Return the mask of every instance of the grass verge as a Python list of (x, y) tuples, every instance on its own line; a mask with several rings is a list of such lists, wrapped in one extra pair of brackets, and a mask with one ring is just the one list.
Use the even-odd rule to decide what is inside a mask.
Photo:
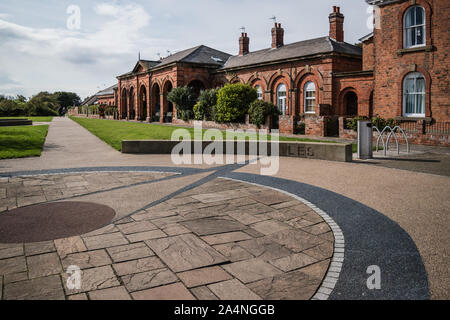
[[(69, 118), (81, 125), (102, 140), (117, 150), (121, 151), (122, 140), (170, 140), (173, 132), (180, 128), (188, 130), (193, 138), (194, 128), (177, 127), (175, 126), (141, 123), (120, 121), (111, 120), (92, 119), (73, 117)], [(333, 141), (327, 141), (302, 138), (284, 137), (280, 136), (278, 140), (283, 141), (318, 142), (319, 143), (337, 143)], [(205, 132), (206, 128), (202, 131)]]
[(43, 145), (48, 132), (48, 125), (44, 125), (40, 126), (26, 126), (4, 127), (0, 127), (0, 159), (20, 158), (34, 156), (40, 156), (41, 154)]
[(50, 122), (53, 120), (53, 116), (33, 116), (29, 117), (23, 116), (25, 117), (0, 117), (0, 119), (27, 119), (31, 120), (35, 122)]

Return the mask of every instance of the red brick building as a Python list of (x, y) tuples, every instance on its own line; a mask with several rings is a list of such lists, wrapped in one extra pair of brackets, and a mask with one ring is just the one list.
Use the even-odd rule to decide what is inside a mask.
[(227, 83), (248, 83), (257, 89), (259, 98), (276, 104), (282, 114), (279, 123), (280, 133), (293, 133), (298, 122), (305, 122), (307, 135), (346, 135), (344, 118), (358, 116), (393, 118), (400, 122), (416, 142), (448, 144), (449, 122), (449, 100), (448, 57), (450, 0), (367, 0), (375, 9), (376, 24), (374, 32), (361, 39), (362, 45), (357, 46), (344, 42), (344, 16), (336, 6), (329, 16), (330, 31), (328, 36), (284, 45), (284, 28), (277, 22), (271, 30), (272, 43), (271, 48), (250, 52), (250, 39), (246, 33), (242, 33), (239, 39), (239, 54), (235, 56), (204, 46), (200, 46), (182, 51), (158, 61), (139, 60), (131, 72), (118, 77), (118, 105), (121, 118), (163, 122), (176, 120), (176, 109), (167, 100), (167, 94), (174, 87), (189, 85), (199, 91), (205, 88), (217, 87)]

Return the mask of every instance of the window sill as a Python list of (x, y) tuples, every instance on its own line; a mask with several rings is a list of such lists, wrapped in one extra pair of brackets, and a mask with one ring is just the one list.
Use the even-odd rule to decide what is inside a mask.
[(397, 50), (397, 55), (399, 56), (403, 56), (404, 54), (422, 52), (432, 52), (434, 49), (434, 47), (430, 45), (431, 46), (424, 46), (416, 47), (401, 49)]
[(399, 117), (395, 117), (395, 120), (399, 121), (403, 121), (405, 122), (409, 121), (414, 122), (418, 121), (423, 120), (428, 123), (429, 123), (433, 120), (432, 119), (431, 117), (412, 117), (403, 116)]

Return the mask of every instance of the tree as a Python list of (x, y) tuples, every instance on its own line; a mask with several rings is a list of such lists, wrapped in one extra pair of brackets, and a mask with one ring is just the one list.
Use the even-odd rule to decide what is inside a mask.
[(76, 93), (70, 92), (55, 92), (54, 94), (60, 106), (61, 107), (66, 109), (72, 106), (79, 106), (81, 103), (81, 99)]
[(214, 110), (217, 103), (217, 99), (218, 89), (211, 89), (207, 90), (204, 90), (200, 95), (197, 103), (194, 107), (194, 114), (196, 120), (214, 120)]
[(244, 122), (246, 112), (247, 114), (250, 104), (257, 99), (257, 91), (249, 85), (237, 83), (239, 84), (228, 84), (219, 90), (217, 100), (217, 104), (215, 114), (216, 121), (223, 123), (226, 122)]
[(278, 108), (274, 104), (269, 102), (265, 102), (261, 100), (256, 100), (252, 102), (249, 108), (250, 123), (257, 125), (258, 127), (264, 124), (266, 120), (267, 116), (272, 116), (275, 120), (279, 116), (279, 112)]
[(186, 86), (180, 87), (172, 89), (172, 91), (168, 93), (167, 100), (176, 105), (178, 111), (180, 111), (183, 120), (187, 120), (190, 112), (191, 114), (196, 101), (195, 93), (191, 87)]

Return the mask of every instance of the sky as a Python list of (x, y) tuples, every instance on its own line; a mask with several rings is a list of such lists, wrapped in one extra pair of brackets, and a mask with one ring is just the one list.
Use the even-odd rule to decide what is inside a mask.
[(21, 94), (29, 97), (41, 91), (66, 91), (77, 92), (82, 99), (116, 83), (116, 76), (131, 71), (137, 61), (139, 52), (142, 59), (157, 60), (159, 54), (163, 57), (168, 55), (168, 50), (172, 53), (202, 44), (232, 54), (237, 54), (239, 49), (238, 40), (241, 32), (240, 28), (244, 27), (250, 38), (250, 51), (270, 47), (273, 22), (270, 18), (274, 16), (285, 29), (285, 44), (329, 35), (328, 15), (334, 5), (340, 6), (345, 18), (345, 41), (353, 44), (372, 31), (367, 22), (371, 20), (365, 0), (285, 0), (281, 1), (267, 0), (141, 0), (128, 1), (122, 0), (102, 0), (96, 1), (78, 0), (1, 0), (0, 5), (0, 94), (11, 95)]

